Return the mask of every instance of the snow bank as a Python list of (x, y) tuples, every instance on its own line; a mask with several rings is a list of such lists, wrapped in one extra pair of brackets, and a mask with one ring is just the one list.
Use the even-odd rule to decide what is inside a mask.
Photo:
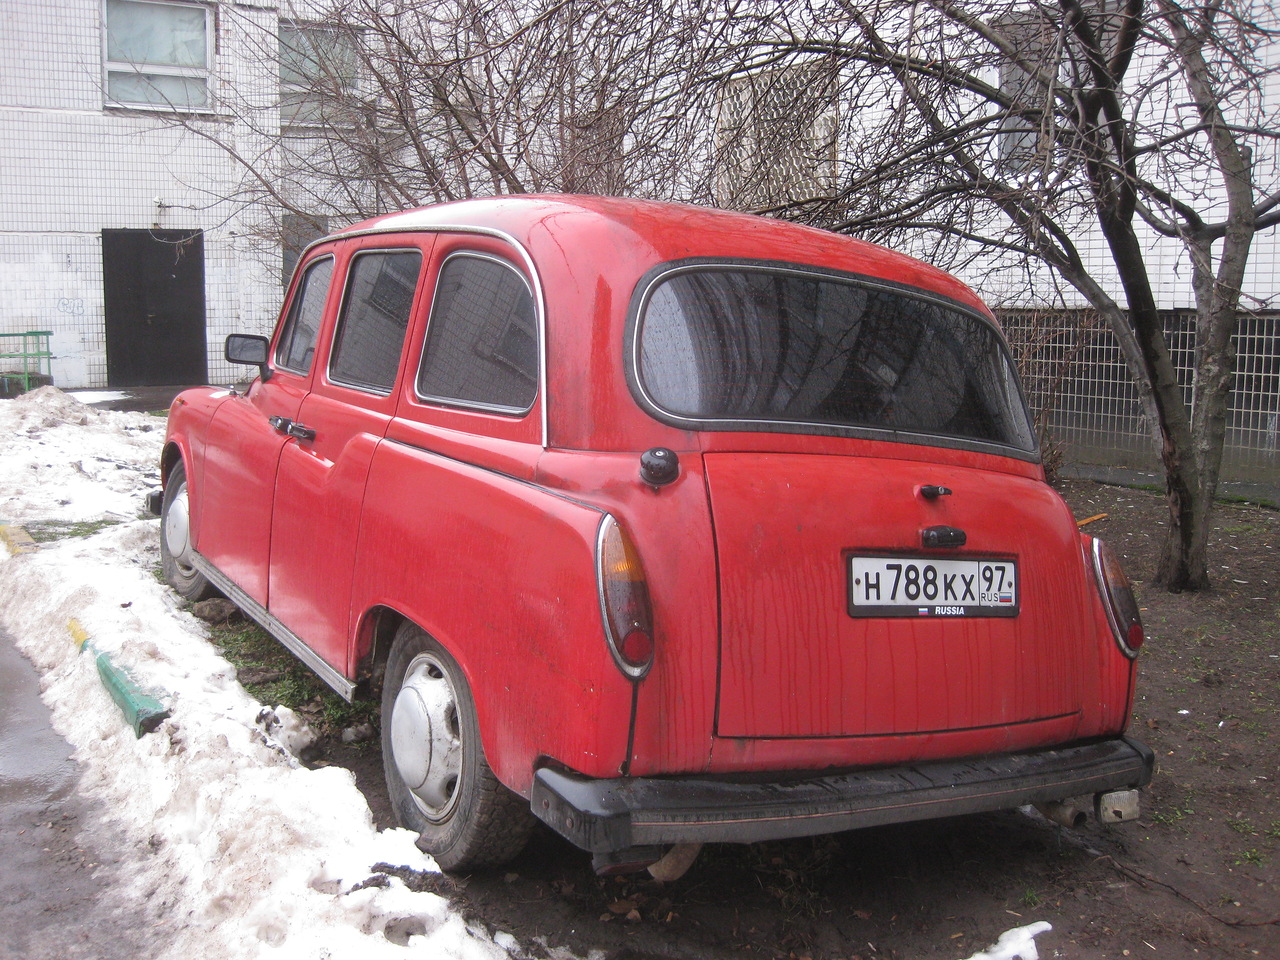
[(0, 506), (0, 522), (21, 522), (31, 520), (71, 522), (104, 519), (129, 519), (139, 517), (142, 494), (148, 486), (159, 486), (158, 455), (163, 439), (164, 421), (152, 416), (103, 411), (88, 407), (53, 387), (44, 387), (0, 404)]
[[(503, 949), (485, 932), (471, 928), (436, 894), (410, 892), (400, 880), (354, 890), (380, 861), (417, 870), (436, 870), (406, 830), (377, 831), (349, 772), (338, 768), (305, 769), (255, 722), (261, 707), (236, 683), (234, 670), (207, 641), (203, 625), (181, 609), (177, 596), (158, 581), (158, 519), (138, 519), (142, 493), (155, 482), (164, 424), (154, 416), (93, 411), (50, 387), (0, 405), (0, 521), (121, 519), (95, 535), (48, 543), (35, 553), (0, 561), (0, 622), (41, 672), (44, 698), (52, 707), (54, 728), (71, 743), (84, 772), (81, 789), (106, 801), (126, 841), (149, 863), (133, 873), (132, 897), (166, 905), (165, 956), (275, 957), (410, 956), (488, 960), (522, 954), (513, 938), (502, 934)], [(67, 628), (72, 618), (144, 687), (166, 692), (173, 716), (151, 735), (136, 740), (102, 686), (89, 656), (79, 656)]]

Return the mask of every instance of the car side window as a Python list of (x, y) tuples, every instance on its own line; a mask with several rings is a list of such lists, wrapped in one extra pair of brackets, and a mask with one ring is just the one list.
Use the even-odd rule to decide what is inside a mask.
[(409, 321), (422, 260), (422, 252), (415, 250), (367, 251), (354, 257), (348, 272), (347, 290), (339, 320), (330, 368), (330, 377), (334, 382), (380, 393), (389, 392), (394, 384)]
[(539, 353), (536, 308), (528, 282), (511, 266), (498, 259), (474, 254), (459, 254), (446, 259), (440, 273), (416, 388), (420, 398), (508, 413), (523, 413), (532, 406), (538, 387)]
[(277, 366), (304, 375), (309, 371), (314, 354), (315, 346), (334, 269), (333, 257), (325, 257), (308, 264), (291, 302), (276, 353)]

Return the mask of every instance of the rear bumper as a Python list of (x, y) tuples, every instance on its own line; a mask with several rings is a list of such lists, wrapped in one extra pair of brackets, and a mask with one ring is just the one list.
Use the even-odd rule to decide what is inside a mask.
[(1094, 743), (957, 761), (939, 761), (796, 780), (756, 782), (710, 777), (593, 779), (545, 767), (536, 772), (530, 800), (534, 813), (578, 847), (597, 853), (611, 853), (632, 847), (692, 842), (747, 842), (831, 833), (864, 827), (996, 810), (1145, 785), (1151, 780), (1154, 758), (1147, 746), (1126, 737)]

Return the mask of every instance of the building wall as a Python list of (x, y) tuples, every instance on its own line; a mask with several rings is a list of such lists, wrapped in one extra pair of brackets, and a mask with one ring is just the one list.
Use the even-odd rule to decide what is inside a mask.
[[(228, 332), (269, 332), (280, 298), (278, 245), (256, 239), (259, 210), (245, 215), (233, 201), (240, 173), (225, 151), (200, 135), (207, 132), (254, 147), (248, 126), (225, 114), (186, 115), (113, 107), (104, 102), (103, 84), (102, 0), (7, 0), (0, 8), (0, 211), (0, 333), (50, 330), (54, 384), (66, 388), (107, 386), (101, 233), (102, 229), (200, 229), (205, 233), (205, 282), (209, 378), (224, 383), (243, 372), (222, 361), (222, 340)], [(276, 86), (275, 65), (261, 54), (274, 46), (278, 4), (240, 0), (237, 4), (213, 4), (216, 41), (212, 69), (213, 96), (234, 87), (242, 94), (260, 93), (261, 121), (269, 124)]]

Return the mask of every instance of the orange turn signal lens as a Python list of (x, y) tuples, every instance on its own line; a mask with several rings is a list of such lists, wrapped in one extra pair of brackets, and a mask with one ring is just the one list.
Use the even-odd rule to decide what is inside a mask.
[(654, 652), (652, 617), (647, 583), (638, 552), (629, 536), (611, 515), (606, 515), (600, 525), (597, 544), (597, 570), (599, 598), (606, 639), (613, 659), (621, 671), (632, 679), (639, 679), (647, 673), (652, 663)]

